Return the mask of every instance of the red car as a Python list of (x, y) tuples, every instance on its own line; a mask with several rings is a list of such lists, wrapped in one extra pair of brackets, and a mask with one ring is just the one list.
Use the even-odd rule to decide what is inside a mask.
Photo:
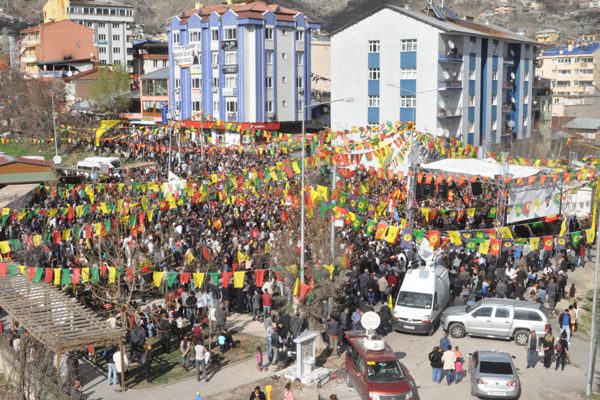
[[(413, 381), (407, 368), (400, 362), (399, 358), (388, 346), (377, 339), (369, 340), (364, 335), (351, 335), (346, 334), (350, 345), (345, 358), (346, 382), (349, 387), (355, 387), (362, 400), (413, 400)], [(382, 350), (372, 350), (377, 347)]]

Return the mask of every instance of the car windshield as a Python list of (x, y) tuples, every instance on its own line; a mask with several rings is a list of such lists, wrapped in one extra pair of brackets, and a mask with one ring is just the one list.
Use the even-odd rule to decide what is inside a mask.
[(512, 375), (513, 371), (511, 363), (507, 362), (482, 361), (481, 361), (480, 363), (479, 372), (482, 374), (487, 374), (508, 375)]
[(404, 377), (398, 361), (395, 360), (391, 361), (371, 361), (367, 362), (368, 372), (368, 380), (375, 382), (392, 382), (404, 379)]
[(405, 291), (401, 291), (398, 298), (397, 305), (402, 306), (413, 308), (431, 309), (432, 301), (432, 295), (430, 294)]
[(473, 310), (481, 305), (481, 301), (479, 301), (475, 303), (466, 307), (466, 312), (469, 312)]

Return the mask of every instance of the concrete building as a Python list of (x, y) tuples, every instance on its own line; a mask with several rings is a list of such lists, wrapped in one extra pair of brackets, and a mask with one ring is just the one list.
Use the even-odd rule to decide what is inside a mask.
[(320, 36), (322, 37), (314, 37), (311, 46), (311, 63), (312, 77), (311, 75), (313, 96), (316, 100), (321, 102), (330, 100), (331, 88), (331, 43), (328, 37)]
[(600, 8), (600, 0), (593, 0), (589, 2), (589, 8)]
[(593, 43), (588, 45), (576, 47), (570, 46), (561, 46), (543, 50), (539, 57), (540, 66), (537, 72), (541, 77), (547, 78), (551, 81), (553, 96), (553, 104), (564, 104), (568, 105), (583, 104), (585, 97), (596, 95), (597, 88), (600, 84), (600, 43)]
[(515, 7), (511, 6), (502, 6), (500, 7), (496, 7), (494, 10), (494, 15), (506, 15), (514, 13), (515, 9)]
[(143, 40), (144, 41), (138, 41), (133, 44), (134, 53), (133, 72), (136, 75), (142, 75), (166, 68), (169, 66), (168, 61), (168, 42)]
[(162, 116), (162, 106), (164, 103), (168, 103), (168, 90), (169, 68), (164, 68), (146, 74), (141, 76), (141, 81), (142, 83), (140, 93), (141, 115), (142, 119), (146, 119), (151, 118), (157, 121), (160, 121)]
[(94, 32), (91, 28), (85, 27), (68, 20), (44, 23), (22, 30), (20, 42), (20, 66), (23, 73), (35, 78), (55, 77), (60, 78), (87, 71), (94, 68), (98, 60), (98, 51), (94, 44)]
[(536, 39), (538, 43), (543, 44), (558, 44), (561, 38), (561, 33), (555, 29), (550, 28), (548, 29), (544, 29), (536, 33)]
[(250, 122), (273, 121), (293, 121), (303, 119), (303, 105), (311, 103), (311, 47), (313, 30), (318, 29), (319, 25), (309, 20), (301, 12), (262, 1), (245, 3), (204, 6), (200, 3), (194, 8), (172, 18), (168, 25), (170, 74), (169, 95), (170, 113), (173, 118), (182, 120), (210, 116), (226, 121)]
[(99, 64), (122, 65), (131, 73), (133, 66), (133, 51), (132, 25), (134, 21), (133, 14), (133, 6), (113, 0), (48, 0), (44, 7), (44, 22), (59, 21), (67, 19), (93, 29), (95, 33), (95, 42), (98, 46)]
[(391, 1), (369, 13), (341, 21), (332, 28), (332, 99), (354, 96), (354, 103), (341, 102), (332, 104), (332, 128), (337, 129), (348, 129), (354, 126), (376, 126), (386, 121), (415, 121), (417, 129), (440, 135), (455, 136), (470, 144), (479, 145), (529, 137), (531, 129), (531, 103), (535, 41), (495, 26), (454, 18), (427, 14), (407, 9)]

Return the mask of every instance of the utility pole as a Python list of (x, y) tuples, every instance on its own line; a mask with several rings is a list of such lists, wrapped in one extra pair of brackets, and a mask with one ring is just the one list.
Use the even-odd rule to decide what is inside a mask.
[(53, 123), (54, 142), (55, 146), (55, 156), (58, 156), (58, 145), (56, 129), (56, 117), (54, 101), (54, 95), (55, 94), (51, 93), (52, 117)]
[[(172, 172), (171, 171), (171, 164), (172, 146), (172, 127), (170, 127), (168, 128), (169, 134), (169, 143), (168, 162), (168, 173)], [(167, 178), (168, 180), (168, 175)]]
[[(600, 247), (600, 238), (598, 237), (600, 234), (600, 223), (597, 222), (595, 238), (596, 242), (596, 253), (593, 293), (592, 316), (590, 336), (588, 367), (588, 379), (586, 387), (586, 395), (587, 397), (591, 396), (592, 387), (594, 379), (596, 338), (596, 324), (597, 304), (598, 282)], [(599, 190), (598, 185), (595, 190)], [(595, 199), (595, 196), (591, 197)]]
[[(330, 237), (330, 242), (331, 260), (332, 264), (335, 260), (335, 213), (333, 209), (331, 211), (331, 215), (330, 230), (331, 228)], [(332, 162), (332, 168), (331, 191), (331, 195), (334, 191), (336, 186), (337, 173), (336, 175), (337, 170), (336, 166)]]

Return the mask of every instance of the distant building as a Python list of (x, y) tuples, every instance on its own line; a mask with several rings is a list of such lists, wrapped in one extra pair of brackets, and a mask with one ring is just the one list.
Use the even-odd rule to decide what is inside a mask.
[(538, 11), (543, 10), (546, 8), (544, 3), (541, 1), (534, 1), (536, 0), (529, 2), (529, 9), (534, 11)]
[(313, 31), (320, 26), (309, 20), (302, 12), (263, 1), (255, 1), (246, 3), (207, 5), (197, 4), (196, 8), (184, 11), (181, 15), (171, 18), (167, 31), (169, 38), (169, 62), (170, 68), (169, 101), (172, 118), (183, 120), (210, 116), (226, 121), (262, 122), (267, 121), (296, 121), (304, 118), (303, 107), (311, 102), (311, 47)]
[(151, 118), (157, 121), (161, 120), (163, 104), (168, 104), (169, 96), (168, 84), (169, 76), (169, 68), (164, 68), (146, 74), (141, 77), (142, 84), (140, 93), (141, 117), (145, 119)]
[(589, 8), (600, 8), (600, 0), (591, 0), (589, 4)]
[(545, 138), (550, 139), (551, 134), (552, 110), (552, 100), (551, 81), (545, 78), (535, 77), (533, 84), (532, 96), (533, 100), (532, 111), (532, 134), (542, 134)]
[(325, 37), (321, 37), (317, 38), (313, 38), (311, 45), (311, 81), (313, 96), (319, 101), (326, 101), (330, 100), (331, 86), (331, 43), (329, 38)]
[(337, 129), (349, 129), (353, 126), (376, 126), (387, 121), (415, 121), (417, 129), (440, 135), (456, 137), (470, 144), (477, 145), (530, 137), (533, 70), (536, 41), (490, 24), (481, 24), (473, 21), (446, 17), (442, 12), (426, 14), (389, 3), (354, 18), (341, 19), (331, 28), (332, 80), (332, 99), (354, 97), (354, 102), (337, 102), (332, 104), (332, 128)]
[(98, 51), (94, 44), (94, 32), (91, 28), (85, 27), (68, 20), (44, 23), (22, 30), (20, 42), (20, 60), (21, 71), (34, 78), (57, 77), (65, 77), (92, 69), (98, 61)]
[(558, 44), (561, 38), (561, 34), (558, 30), (550, 28), (551, 29), (544, 29), (537, 32), (535, 36), (538, 43), (545, 44)]
[(553, 97), (553, 104), (563, 104), (570, 105), (583, 103), (584, 97), (596, 95), (600, 82), (600, 43), (593, 43), (588, 45), (578, 47), (568, 46), (561, 46), (543, 50), (539, 57), (540, 66), (538, 72), (540, 76), (551, 81)]
[(139, 41), (133, 44), (133, 53), (134, 57), (133, 66), (133, 73), (140, 76), (146, 74), (168, 67), (168, 43), (165, 41), (145, 41)]
[(500, 7), (496, 7), (494, 10), (494, 15), (506, 15), (514, 13), (515, 9), (515, 7), (511, 6), (502, 6)]
[(99, 64), (122, 65), (132, 73), (133, 65), (133, 52), (132, 23), (134, 22), (133, 13), (133, 6), (113, 0), (48, 0), (44, 7), (44, 22), (59, 21), (67, 19), (93, 29), (95, 33), (94, 40), (98, 47)]

